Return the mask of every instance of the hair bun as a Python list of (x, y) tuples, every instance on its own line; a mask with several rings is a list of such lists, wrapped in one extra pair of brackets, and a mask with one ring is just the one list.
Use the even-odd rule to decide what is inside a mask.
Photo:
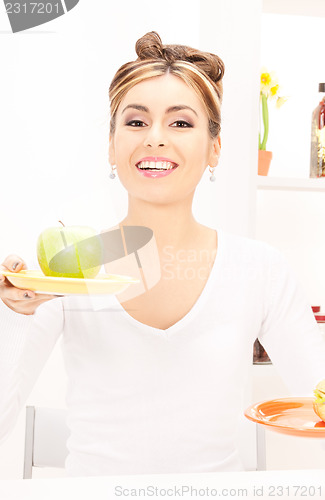
[(192, 63), (215, 83), (219, 82), (223, 78), (225, 69), (223, 61), (216, 55), (208, 52), (204, 52), (184, 45), (163, 45), (162, 41), (159, 35), (156, 31), (151, 31), (142, 36), (136, 43), (135, 49), (138, 56), (138, 60), (153, 59), (162, 59), (171, 64), (176, 61), (186, 61)]
[(164, 49), (161, 38), (157, 32), (151, 31), (143, 36), (136, 42), (135, 49), (139, 59), (141, 60), (155, 58), (155, 59), (160, 58), (164, 58)]
[(147, 33), (143, 36), (136, 42), (135, 49), (138, 56), (138, 59), (142, 60), (147, 59), (162, 59), (170, 63), (172, 63), (178, 60), (186, 60), (187, 48), (180, 45), (163, 45), (162, 41), (158, 33), (153, 31)]

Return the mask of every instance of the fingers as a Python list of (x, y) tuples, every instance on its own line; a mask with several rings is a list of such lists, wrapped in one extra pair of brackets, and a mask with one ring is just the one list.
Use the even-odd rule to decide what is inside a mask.
[(43, 303), (53, 299), (56, 296), (46, 295), (46, 298), (39, 299), (36, 293), (36, 298), (32, 300), (13, 300), (2, 298), (2, 300), (6, 306), (13, 310), (14, 312), (26, 315), (30, 315), (34, 314), (37, 308)]
[(0, 266), (0, 285), (4, 283), (10, 284), (9, 283), (9, 282), (6, 278), (6, 277), (1, 274), (1, 270), (4, 270), (12, 272), (18, 272), (23, 269), (27, 269), (27, 266), (24, 260), (18, 256), (14, 254), (10, 254), (12, 255), (7, 256)]
[(3, 262), (0, 266), (0, 297), (11, 300), (23, 300), (34, 299), (36, 294), (33, 291), (29, 290), (20, 289), (13, 286), (5, 276), (1, 274), (1, 270), (4, 270), (14, 272), (18, 272), (23, 269), (27, 269), (27, 265), (23, 259), (15, 254), (11, 254), (5, 258)]
[(10, 284), (3, 283), (1, 284), (0, 285), (0, 298), (3, 298), (13, 300), (27, 300), (34, 299), (36, 294), (32, 291), (31, 290), (21, 289), (17, 288)]
[(10, 254), (10, 255), (6, 257), (2, 264), (6, 269), (12, 272), (18, 272), (22, 269), (27, 269), (27, 266), (24, 260), (20, 257), (14, 254)]
[(0, 299), (10, 308), (15, 312), (28, 315), (33, 314), (39, 305), (57, 297), (56, 295), (44, 294), (40, 294), (27, 289), (21, 289), (14, 286), (9, 281), (1, 272), (3, 270), (19, 273), (23, 269), (27, 269), (27, 265), (23, 259), (17, 255), (11, 254), (5, 258), (0, 267)]
[[(57, 297), (56, 295), (46, 294), (37, 293), (31, 290), (25, 289), (21, 289), (14, 286), (9, 282), (5, 281), (0, 282), (0, 299), (6, 299), (18, 301), (24, 300), (25, 301), (32, 300), (45, 301)], [(4, 276), (1, 277), (5, 278)], [(1, 268), (0, 271), (1, 274)]]

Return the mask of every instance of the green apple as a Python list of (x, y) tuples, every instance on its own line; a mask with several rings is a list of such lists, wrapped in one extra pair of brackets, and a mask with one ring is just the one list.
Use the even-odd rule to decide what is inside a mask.
[(77, 278), (93, 278), (98, 274), (102, 264), (103, 251), (101, 238), (93, 228), (85, 226), (64, 226), (60, 220), (62, 226), (52, 227), (46, 229), (39, 235), (37, 243), (37, 257), (41, 269), (46, 276)]

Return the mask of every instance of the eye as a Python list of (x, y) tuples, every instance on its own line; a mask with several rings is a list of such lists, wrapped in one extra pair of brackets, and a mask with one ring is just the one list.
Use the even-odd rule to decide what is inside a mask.
[(144, 122), (143, 122), (140, 120), (132, 120), (126, 123), (127, 126), (136, 127), (140, 126), (140, 127), (144, 125), (145, 126)]
[(193, 126), (189, 123), (183, 120), (178, 120), (171, 126), (174, 126), (174, 124), (178, 124), (181, 125), (176, 127), (178, 128), (193, 128)]

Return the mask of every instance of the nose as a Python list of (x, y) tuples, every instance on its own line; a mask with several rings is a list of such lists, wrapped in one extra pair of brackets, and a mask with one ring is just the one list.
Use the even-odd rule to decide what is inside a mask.
[[(147, 142), (146, 146), (155, 147), (155, 144), (150, 143), (152, 142)], [(160, 143), (156, 145), (158, 146), (158, 147), (166, 145), (164, 143)]]
[(153, 147), (158, 147), (165, 146), (167, 143), (166, 137), (164, 135), (162, 128), (158, 126), (154, 127), (151, 127), (148, 131), (148, 133), (145, 139), (144, 145), (146, 146)]

